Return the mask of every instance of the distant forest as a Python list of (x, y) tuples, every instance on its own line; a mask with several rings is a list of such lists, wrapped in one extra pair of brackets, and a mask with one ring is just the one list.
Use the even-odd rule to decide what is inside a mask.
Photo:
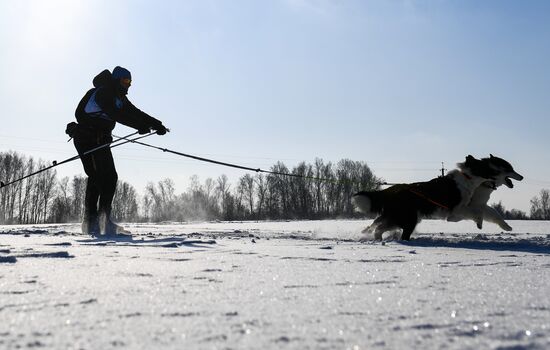
[[(130, 183), (119, 180), (113, 204), (113, 217), (120, 222), (143, 222), (221, 220), (282, 220), (348, 218), (360, 217), (354, 212), (351, 202), (351, 195), (357, 191), (378, 189), (382, 181), (374, 175), (366, 163), (344, 159), (334, 163), (316, 159), (314, 164), (301, 163), (291, 169), (279, 161), (269, 169), (274, 172), (292, 174), (321, 180), (266, 174), (245, 174), (235, 183), (230, 183), (226, 175), (222, 175), (215, 179), (207, 178), (202, 183), (197, 176), (192, 176), (187, 190), (179, 194), (175, 192), (174, 182), (168, 178), (146, 186), (144, 193), (140, 195)], [(0, 189), (0, 224), (24, 224), (80, 222), (86, 185), (86, 176), (57, 178), (55, 169), (51, 169), (12, 185)], [(6, 183), (48, 166), (45, 162), (21, 155), (15, 152), (0, 152), (0, 179)], [(532, 198), (530, 214), (515, 209), (507, 210), (500, 202), (492, 205), (507, 219), (527, 219), (550, 220), (550, 190), (542, 189), (540, 195)]]

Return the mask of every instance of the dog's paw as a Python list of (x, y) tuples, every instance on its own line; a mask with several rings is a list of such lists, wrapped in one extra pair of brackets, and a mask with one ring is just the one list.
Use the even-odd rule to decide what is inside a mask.
[(501, 228), (506, 231), (511, 231), (514, 229), (511, 226), (506, 223), (505, 222), (502, 226), (501, 224)]
[(357, 241), (362, 242), (369, 242), (373, 241), (373, 240), (372, 236), (368, 235), (364, 235)]

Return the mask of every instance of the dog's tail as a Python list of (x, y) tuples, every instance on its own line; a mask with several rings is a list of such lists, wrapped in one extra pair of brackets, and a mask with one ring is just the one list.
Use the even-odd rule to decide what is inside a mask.
[(372, 202), (375, 200), (373, 195), (375, 192), (362, 191), (357, 193), (352, 196), (352, 202), (357, 212), (358, 211), (367, 214), (375, 211), (376, 204)]

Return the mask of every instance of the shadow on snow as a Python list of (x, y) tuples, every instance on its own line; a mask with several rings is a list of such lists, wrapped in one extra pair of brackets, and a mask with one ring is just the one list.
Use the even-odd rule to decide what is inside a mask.
[(412, 247), (441, 247), (467, 249), (480, 250), (507, 251), (544, 254), (550, 254), (550, 239), (543, 237), (535, 237), (528, 239), (508, 239), (510, 238), (500, 239), (488, 238), (484, 236), (480, 238), (476, 236), (472, 238), (457, 238), (453, 239), (434, 237), (421, 237), (415, 238), (410, 241), (399, 241), (400, 244)]
[(152, 247), (175, 248), (183, 246), (193, 248), (206, 248), (217, 243), (213, 240), (190, 240), (183, 237), (172, 237), (148, 239), (143, 237), (137, 238), (130, 235), (113, 235), (111, 236), (100, 236), (87, 239), (81, 239), (76, 241), (86, 245), (105, 246), (109, 245), (124, 246), (147, 247)]

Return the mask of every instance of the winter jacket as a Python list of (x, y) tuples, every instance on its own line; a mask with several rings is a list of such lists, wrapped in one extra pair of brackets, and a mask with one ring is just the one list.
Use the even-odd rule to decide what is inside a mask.
[(110, 135), (115, 126), (116, 122), (120, 123), (138, 130), (143, 130), (150, 129), (157, 130), (163, 127), (161, 122), (135, 107), (119, 89), (119, 81), (113, 80), (109, 70), (104, 70), (93, 79), (93, 88), (88, 91), (81, 100), (77, 107), (75, 114), (77, 120), (80, 126), (92, 131), (98, 135)]

